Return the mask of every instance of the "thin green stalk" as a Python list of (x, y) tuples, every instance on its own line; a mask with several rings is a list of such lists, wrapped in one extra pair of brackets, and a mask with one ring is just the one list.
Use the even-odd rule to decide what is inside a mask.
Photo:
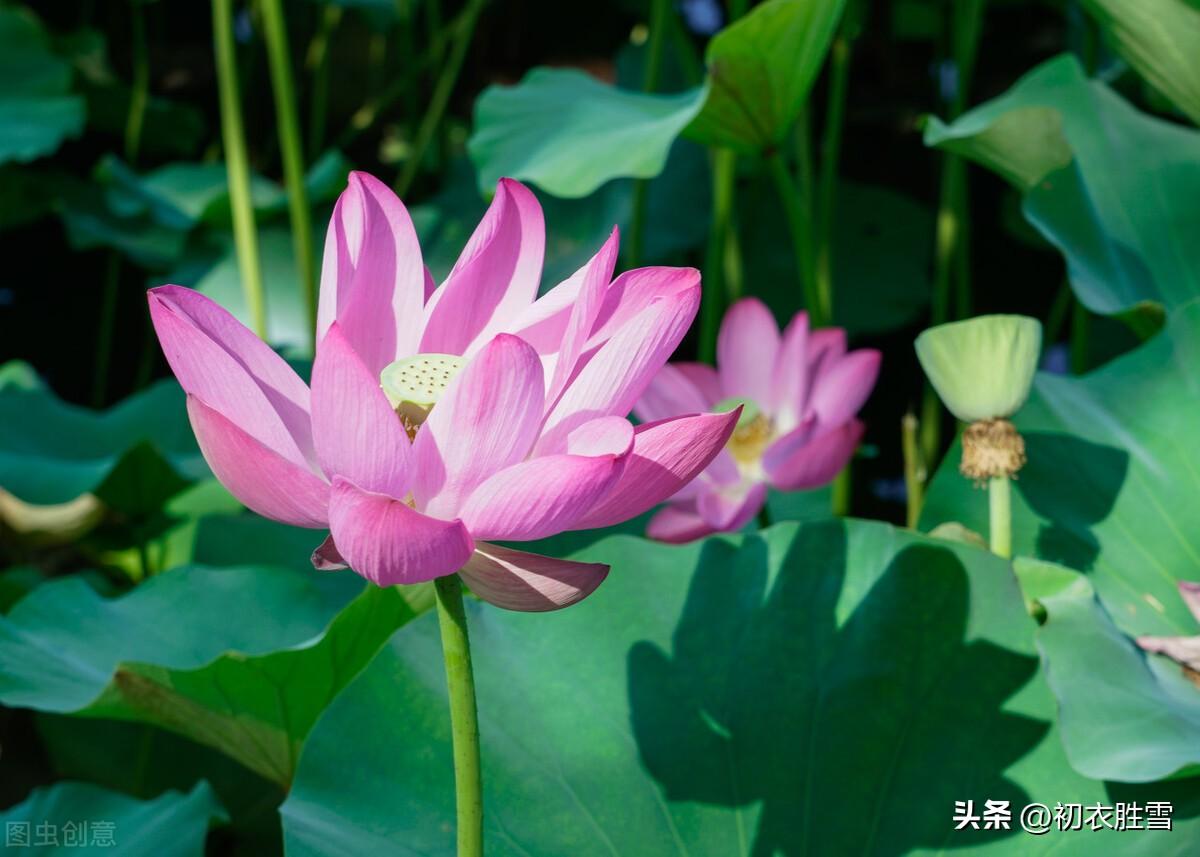
[(989, 530), (990, 548), (993, 553), (1005, 558), (1012, 558), (1011, 536), (1011, 480), (1008, 476), (991, 477), (988, 482), (989, 502)]
[(487, 0), (468, 0), (468, 4), (460, 21), (449, 55), (437, 81), (426, 112), (421, 121), (411, 154), (395, 184), (396, 193), (402, 197), (407, 193), (421, 166), (426, 151), (441, 121), (458, 78), (467, 49), (473, 36), (478, 17)]
[(776, 151), (765, 158), (772, 179), (785, 210), (798, 275), (803, 293), (805, 306), (809, 313), (810, 324), (813, 328), (827, 326), (830, 320), (828, 308), (821, 299), (813, 274), (812, 226), (807, 208), (802, 201), (800, 189), (796, 185), (783, 159)]
[(280, 141), (294, 251), (302, 295), (308, 314), (309, 329), (315, 332), (317, 307), (317, 290), (312, 219), (305, 184), (305, 168), (297, 106), (289, 50), (287, 29), (281, 0), (260, 0), (277, 118), (277, 131)]
[(133, 69), (129, 111), (126, 120), (124, 140), (124, 152), (126, 161), (132, 166), (138, 157), (148, 98), (149, 82), (149, 66), (144, 7), (140, 0), (133, 0), (131, 6)]
[(455, 775), (457, 818), (457, 857), (481, 857), (483, 850), (483, 810), (478, 718), (467, 622), (463, 601), (461, 581), (456, 574), (435, 579), (437, 607), (449, 697)]
[(699, 348), (700, 360), (711, 364), (715, 362), (717, 337), (724, 308), (724, 285), (728, 236), (732, 225), (735, 193), (737, 154), (730, 149), (717, 149), (712, 154), (713, 210), (706, 253), (701, 309), (701, 330)]
[(265, 297), (260, 264), (258, 243), (250, 190), (249, 165), (239, 93), (233, 27), (232, 0), (212, 0), (214, 43), (219, 92), (222, 133), (238, 265), (252, 326), (257, 334), (265, 340), (267, 333)]
[[(652, 93), (657, 89), (660, 77), (671, 4), (671, 0), (652, 0), (650, 13), (649, 38), (642, 90), (647, 93)], [(625, 264), (629, 269), (639, 266), (643, 250), (643, 235), (648, 199), (649, 179), (636, 179), (633, 186), (631, 221), (626, 243)]]
[(923, 502), (925, 482), (927, 477), (918, 442), (918, 421), (915, 415), (910, 412), (901, 417), (901, 434), (906, 492), (906, 525), (913, 530), (917, 527)]
[(329, 3), (322, 11), (317, 30), (310, 44), (305, 63), (311, 74), (311, 94), (309, 104), (309, 123), (307, 141), (307, 151), (314, 153), (320, 151), (324, 142), (324, 135), (328, 106), (329, 84), (329, 46), (342, 18), (343, 11), (341, 6)]
[(851, 50), (851, 40), (847, 34), (839, 33), (832, 43), (830, 57), (830, 80), (828, 101), (821, 150), (821, 164), (818, 197), (816, 274), (817, 292), (823, 305), (832, 317), (833, 301), (833, 223), (838, 177), (838, 168), (847, 93)]
[[(942, 157), (940, 199), (935, 228), (934, 272), (931, 317), (933, 324), (941, 324), (951, 319), (951, 291), (956, 273), (959, 278), (957, 307), (962, 311), (970, 306), (969, 261), (962, 246), (965, 239), (968, 207), (967, 202), (965, 163), (956, 155), (946, 152)], [(948, 119), (956, 119), (965, 110), (977, 54), (985, 0), (962, 0), (954, 4), (952, 56), (957, 74), (956, 88), (948, 110)], [(926, 461), (935, 461), (941, 446), (940, 427), (936, 395), (927, 384), (923, 397), (920, 430), (922, 453)]]
[[(138, 156), (149, 90), (149, 62), (144, 9), (140, 0), (131, 0), (133, 69), (129, 107), (126, 119), (124, 139), (124, 155), (129, 166), (135, 166)], [(98, 408), (103, 405), (107, 394), (118, 299), (122, 261), (119, 251), (111, 249), (108, 253), (106, 270), (102, 293), (92, 392), (92, 405)]]

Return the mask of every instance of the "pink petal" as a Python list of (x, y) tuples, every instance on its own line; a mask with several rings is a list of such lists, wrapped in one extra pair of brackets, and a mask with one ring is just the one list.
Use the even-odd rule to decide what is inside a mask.
[(311, 557), (312, 566), (317, 570), (326, 571), (340, 570), (348, 568), (348, 564), (338, 551), (331, 535), (327, 536), (325, 540), (315, 549)]
[(703, 412), (710, 410), (712, 406), (677, 364), (668, 363), (662, 367), (652, 380), (634, 407), (634, 412), (641, 421), (648, 422), (678, 416)]
[(863, 424), (857, 420), (851, 420), (814, 438), (807, 437), (809, 429), (803, 426), (775, 441), (764, 453), (762, 463), (772, 485), (783, 490), (804, 490), (819, 487), (832, 481), (851, 459), (864, 430)]
[(543, 538), (566, 530), (591, 509), (613, 486), (621, 474), (624, 458), (614, 455), (587, 456), (560, 454), (540, 457), (515, 464), (492, 476), (475, 489), (462, 507), (460, 517), (474, 537), (482, 539), (529, 540)]
[(610, 416), (599, 418), (583, 424), (568, 435), (564, 449), (554, 451), (586, 456), (609, 455), (624, 456), (631, 451), (634, 440), (634, 427), (623, 417)]
[(815, 376), (821, 369), (822, 365), (827, 360), (830, 366), (847, 352), (847, 343), (845, 330), (841, 328), (822, 328), (809, 331), (807, 348), (808, 352), (807, 360), (809, 367), (810, 378)]
[(801, 312), (794, 317), (784, 332), (775, 364), (771, 396), (768, 406), (775, 423), (776, 431), (787, 433), (796, 426), (804, 413), (808, 394), (809, 373), (808, 352), (809, 333), (807, 313)]
[(740, 485), (725, 489), (719, 489), (700, 494), (696, 500), (697, 511), (702, 519), (716, 531), (725, 532), (738, 531), (757, 515), (766, 500), (766, 485), (759, 483), (749, 486)]
[(148, 291), (150, 314), (166, 358), (184, 390), (202, 400), (267, 447), (296, 464), (306, 466), (313, 449), (309, 421), (309, 390), (294, 372), (270, 348), (213, 301), (196, 292), (177, 286), (164, 286)]
[(646, 308), (662, 299), (679, 299), (697, 287), (699, 282), (699, 272), (691, 268), (655, 266), (628, 271), (620, 275), (609, 285), (593, 326), (592, 334), (588, 342), (588, 349), (596, 348), (614, 336), (619, 330), (641, 314)]
[(553, 404), (564, 390), (576, 367), (587, 343), (606, 290), (611, 281), (616, 262), (619, 242), (618, 232), (615, 228), (608, 241), (586, 266), (576, 274), (581, 280), (578, 299), (574, 303), (557, 354), (553, 375), (548, 386), (546, 401)]
[(313, 528), (326, 527), (329, 486), (307, 468), (283, 457), (240, 428), (228, 418), (193, 395), (188, 395), (187, 406), (190, 420), (204, 458), (220, 483), (242, 503), (261, 516), (290, 525)]
[(637, 516), (673, 496), (699, 474), (723, 448), (732, 433), (740, 414), (740, 409), (724, 414), (705, 414), (665, 420), (636, 427), (633, 448), (627, 457), (622, 475), (609, 493), (585, 516), (573, 525), (574, 530), (610, 526)]
[(682, 361), (671, 364), (675, 366), (695, 387), (700, 393), (706, 402), (706, 406), (703, 410), (711, 410), (713, 406), (724, 398), (721, 391), (719, 374), (715, 368), (704, 363)]
[(339, 321), (347, 338), (371, 373), (375, 374), (398, 357), (414, 352), (421, 329), (425, 288), (425, 271), (417, 236), (405, 206), (385, 184), (363, 172), (351, 172), (347, 188), (338, 199), (327, 233), (323, 262), (318, 313), (317, 338), (319, 343), (334, 320)]
[(822, 364), (822, 371), (815, 377), (808, 405), (810, 410), (816, 414), (820, 425), (828, 427), (839, 425), (854, 416), (869, 397), (879, 373), (881, 354), (873, 349), (860, 349), (845, 355), (831, 365), (826, 361)]
[(313, 429), (318, 457), (327, 477), (342, 476), (365, 490), (397, 496), (407, 493), (411, 442), (380, 386), (379, 377), (369, 371), (342, 332), (340, 322), (334, 322), (318, 347), (312, 376)]
[(541, 277), (545, 239), (544, 220), (540, 205), (532, 193), (519, 183), (510, 179), (501, 179), (492, 203), (431, 305), (420, 348), (422, 352), (465, 354), (473, 342), (486, 340), (535, 300)]
[(413, 493), (418, 506), (430, 514), (451, 518), (474, 489), (491, 475), (525, 458), (536, 439), (543, 408), (543, 378), (541, 364), (534, 349), (517, 337), (502, 333), (482, 349), (453, 380), (418, 432), (413, 448), (414, 462)]
[(695, 512), (695, 503), (688, 506), (672, 504), (665, 507), (654, 515), (648, 523), (646, 533), (649, 538), (668, 543), (681, 544), (709, 535), (716, 531)]
[(727, 312), (721, 325), (717, 346), (717, 361), (724, 397), (748, 397), (761, 408), (767, 408), (772, 398), (772, 386), (775, 363), (780, 344), (780, 335), (774, 316), (762, 302), (751, 297), (736, 302)]
[(381, 586), (421, 582), (456, 572), (467, 562), (474, 548), (471, 536), (459, 520), (447, 521), (420, 514), (400, 499), (363, 490), (344, 479), (334, 478), (329, 507), (329, 525), (339, 553), (354, 571)]
[(602, 564), (574, 562), (514, 550), (484, 543), (477, 543), (475, 552), (459, 574), (474, 593), (481, 598), (505, 609), (529, 612), (543, 612), (570, 606), (591, 594), (607, 576), (610, 567)]
[(573, 379), (547, 417), (539, 449), (553, 448), (561, 440), (558, 435), (565, 435), (583, 423), (600, 416), (628, 414), (654, 376), (673, 352), (691, 324), (698, 307), (700, 290), (697, 275), (693, 279), (693, 288), (654, 302), (620, 329), (596, 351)]

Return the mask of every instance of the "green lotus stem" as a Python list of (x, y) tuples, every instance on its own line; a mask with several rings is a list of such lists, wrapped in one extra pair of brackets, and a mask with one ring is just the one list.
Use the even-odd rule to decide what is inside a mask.
[(466, 615), (464, 608), (461, 581), (456, 574), (435, 579), (437, 607), (449, 697), (456, 790), (458, 857), (481, 857), (483, 850), (482, 816), (483, 812), (478, 717)]
[(920, 453), (918, 438), (918, 420), (911, 412), (905, 414), (901, 421), (902, 450), (906, 491), (906, 525), (913, 530), (917, 527), (922, 506), (926, 472)]
[(852, 472), (853, 462), (849, 460), (831, 484), (831, 513), (836, 517), (844, 517), (850, 515), (850, 506), (852, 494)]
[(845, 33), (839, 33), (831, 45), (829, 94), (821, 150), (821, 165), (818, 202), (816, 276), (817, 292), (823, 305), (832, 317), (833, 299), (833, 223), (838, 177), (838, 167), (844, 119), (851, 51), (851, 40)]
[(724, 284), (729, 235), (732, 229), (736, 179), (737, 154), (731, 149), (717, 149), (712, 154), (713, 210), (704, 266), (704, 278), (701, 309), (700, 359), (711, 364), (715, 362), (717, 337), (725, 304)]
[(408, 191), (420, 168), (427, 150), (441, 121), (458, 78), (467, 49), (472, 39), (478, 17), (487, 0), (468, 0), (468, 4), (458, 23), (458, 28), (447, 59), (437, 81), (427, 109), (420, 123), (412, 152), (395, 184), (396, 195), (403, 197)]
[(319, 21), (317, 30), (310, 44), (306, 58), (306, 64), (311, 71), (311, 95), (309, 107), (309, 124), (307, 142), (307, 151), (314, 153), (320, 151), (323, 144), (329, 92), (329, 45), (341, 21), (343, 12), (342, 7), (335, 4), (329, 4), (324, 7)]
[(233, 30), (232, 0), (212, 0), (215, 51), (224, 149), (232, 214), (234, 238), (240, 276), (253, 329), (262, 339), (267, 337), (266, 306), (250, 187), (249, 165), (239, 93)]
[[(124, 154), (126, 162), (132, 167), (137, 161), (146, 108), (148, 102), (149, 68), (144, 9), (140, 0), (132, 0), (131, 7), (133, 62), (133, 74), (129, 106), (125, 127)], [(106, 399), (119, 291), (122, 259), (118, 250), (109, 250), (102, 295), (92, 392), (92, 404), (99, 409)]]
[(133, 62), (133, 74), (129, 110), (126, 121), (124, 140), (124, 152), (126, 161), (132, 166), (137, 160), (148, 100), (149, 80), (149, 67), (145, 20), (145, 14), (141, 0), (133, 0), (131, 8)]
[[(968, 206), (965, 164), (959, 156), (946, 152), (942, 157), (940, 197), (935, 229), (934, 269), (931, 320), (934, 326), (950, 320), (950, 298), (954, 274), (959, 275), (958, 300), (960, 312), (970, 305), (969, 265), (964, 255), (956, 266), (959, 255), (966, 252), (963, 248)], [(965, 109), (977, 53), (983, 15), (984, 0), (963, 0), (954, 6), (952, 53), (957, 72), (957, 84), (948, 112), (949, 120), (957, 118)], [(936, 395), (927, 385), (923, 397), (920, 430), (922, 452), (926, 461), (935, 461), (941, 445), (941, 423)]]
[[(642, 90), (647, 93), (653, 93), (657, 88), (661, 71), (671, 0), (652, 0), (650, 14), (648, 48)], [(643, 234), (648, 198), (649, 179), (636, 179), (633, 183), (631, 220), (625, 256), (626, 267), (635, 268), (639, 266), (643, 250)]]
[(802, 200), (800, 190), (796, 185), (782, 157), (776, 151), (765, 158), (770, 174), (784, 207), (799, 279), (804, 297), (805, 307), (808, 311), (811, 327), (826, 327), (829, 322), (828, 308), (822, 300), (817, 288), (813, 270), (812, 226), (807, 207)]
[(1012, 535), (1011, 518), (1011, 479), (1007, 476), (999, 476), (988, 479), (989, 503), (989, 534), (991, 551), (999, 556), (1008, 559), (1012, 556), (1011, 539)]
[(308, 313), (309, 326), (315, 335), (317, 307), (316, 267), (313, 245), (313, 230), (304, 174), (305, 167), (286, 26), (281, 0), (261, 0), (260, 6), (264, 26), (282, 157), (294, 251), (302, 296)]

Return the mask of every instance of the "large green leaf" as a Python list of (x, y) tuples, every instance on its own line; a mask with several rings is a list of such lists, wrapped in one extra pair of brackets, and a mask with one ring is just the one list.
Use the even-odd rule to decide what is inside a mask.
[(501, 176), (526, 180), (559, 197), (587, 196), (612, 178), (652, 178), (662, 170), (673, 142), (681, 132), (706, 145), (727, 146), (746, 153), (760, 153), (780, 143), (794, 122), (822, 64), (846, 0), (768, 0), (710, 40), (706, 55), (708, 74), (702, 85), (674, 95), (638, 93), (613, 87), (576, 70), (536, 68), (516, 87), (494, 86), (484, 92), (476, 103), (475, 130), (468, 147), (483, 193), (490, 193)]
[(66, 138), (79, 135), (84, 121), (84, 102), (80, 97), (69, 94), (71, 66), (51, 52), (47, 33), (30, 11), (18, 7), (0, 6), (0, 163), (15, 161), (25, 162), (54, 152)]
[(164, 854), (201, 857), (205, 852), (205, 841), (210, 821), (224, 822), (228, 817), (207, 785), (201, 781), (190, 793), (166, 792), (153, 800), (143, 801), (86, 783), (65, 782), (35, 790), (25, 801), (0, 813), (0, 824), (5, 830), (7, 850), (22, 854), (66, 854), (84, 857), (118, 854), (122, 857), (160, 857)]
[[(1195, 623), (1176, 593), (1177, 580), (1195, 578), (1200, 558), (1200, 530), (1194, 526), (1193, 512), (1200, 504), (1200, 435), (1195, 431), (1200, 409), (1200, 304), (1191, 304), (1171, 318), (1163, 332), (1134, 351), (1081, 378), (1038, 374), (1030, 399), (1013, 420), (1024, 435), (1029, 461), (1018, 475), (1013, 496), (1013, 545), (1015, 553), (1045, 558), (1085, 572), (1118, 628), (1129, 634), (1189, 634)], [(955, 444), (932, 481), (921, 518), (925, 528), (956, 520), (979, 532), (987, 533), (987, 495), (957, 473), (959, 446)]]
[[(1025, 854), (1184, 854), (1195, 832), (1027, 836), (1019, 831), (953, 831), (954, 801), (1091, 802), (1105, 799), (1105, 789), (1069, 769), (1054, 729), (1052, 697), (1038, 674), (1032, 627), (1008, 565), (983, 551), (931, 540), (875, 522), (825, 521), (675, 547), (622, 536), (596, 543), (575, 556), (613, 564), (613, 571), (594, 597), (561, 613), (533, 616), (468, 605), (481, 717), (486, 837), (491, 855), (701, 855), (970, 853)], [(283, 815), (289, 855), (453, 854), (453, 773), (444, 680), (435, 618), (430, 615), (403, 629), (321, 718), (307, 745)], [(1195, 796), (1176, 813), (1195, 815)]]
[[(1184, 772), (1200, 774), (1200, 690), (1185, 677), (1179, 665), (1166, 658), (1145, 653), (1118, 629), (1095, 596), (1092, 586), (1084, 576), (1056, 567), (1025, 571), (1022, 585), (1033, 573), (1057, 582), (1055, 590), (1037, 597), (1047, 616), (1036, 637), (1046, 663), (1047, 680), (1058, 700), (1063, 741), (1072, 765), (1087, 776), (1133, 782), (1151, 781)], [(1062, 585), (1063, 573), (1070, 574), (1069, 583)]]
[(690, 137), (710, 145), (725, 146), (747, 153), (758, 153), (779, 144), (792, 126), (807, 97), (823, 61), (845, 5), (845, 0), (767, 0), (711, 39), (706, 54), (709, 93), (702, 110), (686, 131)]
[[(226, 168), (223, 163), (177, 162), (166, 165), (140, 176), (113, 155), (103, 159), (98, 170), (99, 177), (111, 186), (108, 195), (109, 206), (121, 216), (130, 217), (148, 213), (155, 222), (171, 228), (186, 230), (202, 222), (228, 226), (231, 221)], [(314, 162), (306, 175), (306, 190), (311, 204), (319, 204), (334, 199), (345, 187), (349, 164), (339, 150), (330, 150)], [(287, 193), (279, 183), (256, 174), (251, 176), (251, 194), (256, 216), (265, 217), (281, 214), (287, 209)]]
[(104, 493), (114, 488), (114, 500), (130, 498), (128, 493), (122, 493), (122, 476), (137, 468), (168, 481), (140, 485), (144, 489), (176, 491), (183, 480), (190, 481), (208, 474), (188, 423), (181, 389), (172, 381), (162, 381), (101, 413), (66, 403), (40, 382), (32, 387), (0, 383), (0, 486), (26, 502), (38, 504), (64, 503), (88, 492)]
[(704, 87), (673, 95), (649, 95), (620, 90), (577, 70), (534, 68), (516, 87), (492, 86), (475, 103), (475, 131), (467, 147), (478, 170), (479, 189), (490, 195), (498, 179), (505, 176), (531, 182), (548, 192), (563, 197), (585, 196), (611, 179), (621, 177), (651, 178), (662, 170), (673, 142), (699, 111), (706, 96)]
[(1084, 0), (1083, 4), (1097, 20), (1120, 54), (1134, 66), (1151, 84), (1168, 97), (1196, 123), (1200, 124), (1200, 48), (1200, 9), (1184, 0)]
[(367, 662), (392, 632), (418, 610), (409, 600), (424, 592), (365, 586), (351, 573), (333, 575), (261, 566), (221, 568), (195, 566), (173, 570), (152, 579), (121, 598), (105, 600), (77, 579), (69, 578), (39, 587), (19, 602), (0, 623), (0, 702), (15, 707), (155, 723), (217, 748), (263, 776), (285, 786), (291, 781), (299, 748), (320, 711)]
[(1100, 81), (1088, 81), (1077, 60), (1067, 55), (1046, 62), (1020, 80), (1008, 93), (971, 111), (948, 126), (931, 119), (925, 130), (926, 143), (953, 151), (993, 169), (1026, 191), (1024, 214), (1066, 257), (1070, 278), (1080, 300), (1097, 313), (1116, 314), (1151, 300), (1171, 310), (1200, 294), (1200, 205), (1200, 132), (1140, 113)]

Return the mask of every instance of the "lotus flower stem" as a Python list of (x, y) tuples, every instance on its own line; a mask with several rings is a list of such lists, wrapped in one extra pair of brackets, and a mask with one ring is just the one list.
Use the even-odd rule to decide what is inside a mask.
[[(137, 162), (146, 107), (148, 100), (149, 68), (144, 9), (140, 0), (133, 0), (130, 11), (132, 28), (133, 72), (129, 108), (125, 124), (124, 158), (131, 167)], [(93, 406), (100, 408), (106, 397), (122, 260), (118, 251), (110, 249), (102, 295), (92, 393)]]
[[(970, 300), (969, 266), (966, 262), (967, 194), (965, 164), (956, 154), (945, 153), (942, 160), (941, 191), (935, 229), (934, 279), (931, 317), (934, 325), (950, 320), (950, 292), (955, 273), (959, 278), (959, 312), (966, 313)], [(953, 59), (957, 75), (956, 83), (948, 114), (953, 119), (960, 115), (966, 107), (970, 82), (973, 74), (983, 16), (984, 0), (965, 0), (954, 8), (953, 33)], [(921, 431), (922, 451), (927, 461), (935, 461), (940, 448), (941, 431), (940, 413), (935, 392), (926, 386), (921, 415)]]
[(906, 491), (906, 525), (914, 530), (917, 526), (923, 502), (924, 487), (927, 474), (922, 460), (918, 440), (919, 423), (915, 415), (910, 412), (902, 416), (901, 425), (902, 449)]
[(342, 6), (330, 4), (324, 7), (315, 33), (309, 46), (305, 63), (311, 73), (311, 89), (307, 149), (311, 153), (319, 151), (323, 145), (329, 88), (329, 46), (333, 36), (342, 18)]
[(264, 340), (267, 335), (265, 299), (251, 196), (248, 159), (239, 93), (233, 30), (232, 0), (213, 0), (213, 25), (222, 130), (237, 258), (248, 310), (254, 331)]
[(435, 587), (449, 698), (456, 790), (458, 857), (481, 857), (483, 850), (482, 815), (483, 811), (478, 719), (467, 622), (463, 601), (461, 581), (457, 574), (436, 578)]
[(800, 192), (783, 159), (778, 153), (773, 153), (766, 158), (770, 173), (785, 210), (798, 274), (803, 292), (805, 306), (814, 327), (823, 327), (829, 324), (829, 308), (823, 300), (817, 288), (813, 265), (813, 232), (808, 209), (801, 199)]
[[(657, 88), (661, 72), (662, 61), (671, 5), (670, 0), (652, 0), (650, 14), (648, 48), (642, 90), (647, 93), (653, 93)], [(636, 179), (633, 186), (631, 219), (626, 254), (626, 266), (632, 268), (639, 266), (643, 248), (643, 233), (647, 205), (648, 179)]]
[(472, 39), (478, 17), (487, 0), (469, 0), (457, 23), (457, 31), (448, 56), (436, 83), (430, 102), (419, 126), (416, 139), (411, 153), (395, 183), (395, 190), (398, 196), (404, 196), (418, 173), (429, 145), (441, 121), (458, 78), (467, 49)]
[(1007, 476), (994, 476), (988, 480), (989, 502), (989, 530), (990, 548), (992, 552), (1008, 560), (1012, 555), (1011, 538), (1012, 534), (1011, 517), (1011, 479)]
[(712, 153), (713, 188), (713, 214), (706, 253), (701, 310), (700, 360), (710, 363), (715, 362), (717, 337), (726, 302), (725, 274), (729, 266), (727, 256), (732, 247), (735, 264), (737, 260), (736, 236), (732, 236), (737, 160), (736, 152), (726, 149), (719, 149)]
[(832, 310), (833, 304), (832, 259), (833, 221), (838, 179), (838, 167), (847, 93), (852, 40), (844, 13), (842, 31), (835, 38), (831, 46), (829, 95), (821, 148), (818, 221), (817, 257), (815, 261), (817, 289), (822, 305)]
[(315, 332), (317, 304), (316, 276), (311, 215), (305, 184), (305, 169), (286, 25), (281, 0), (262, 0), (261, 7), (276, 111), (277, 129), (280, 141), (294, 251), (303, 299), (307, 310), (310, 328)]
[(149, 80), (149, 67), (144, 8), (141, 0), (135, 0), (130, 5), (132, 30), (133, 68), (129, 110), (125, 124), (124, 152), (126, 161), (132, 166), (137, 160), (148, 98)]

